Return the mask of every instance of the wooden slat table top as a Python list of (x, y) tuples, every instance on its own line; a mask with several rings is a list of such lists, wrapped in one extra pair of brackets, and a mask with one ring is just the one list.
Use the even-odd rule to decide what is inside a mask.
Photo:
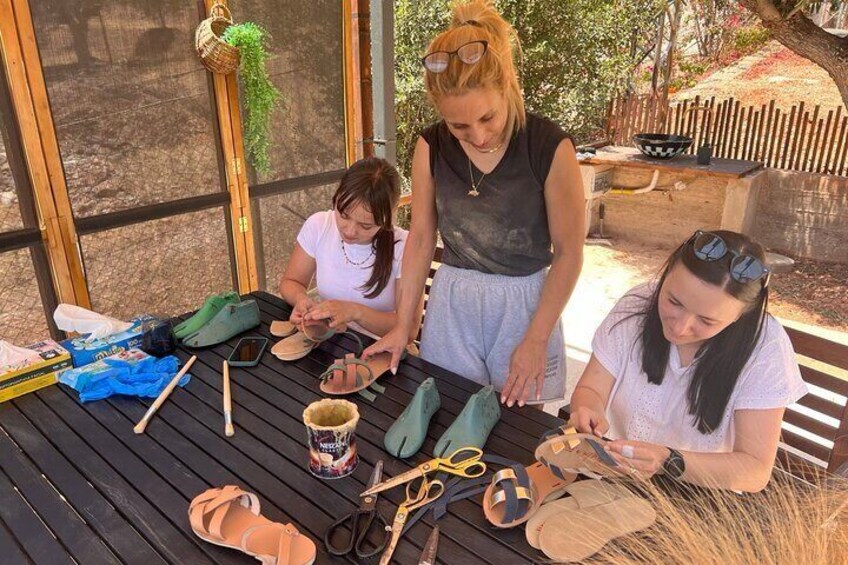
[(700, 175), (734, 179), (741, 178), (764, 167), (762, 162), (731, 159), (713, 158), (710, 165), (698, 165), (696, 156), (690, 155), (681, 155), (669, 160), (656, 159), (645, 156), (635, 148), (620, 146), (607, 146), (599, 149), (594, 157), (582, 160), (581, 164), (622, 166), (649, 169), (658, 169), (662, 171), (688, 173), (696, 173)]
[[(321, 542), (324, 530), (340, 516), (353, 510), (377, 460), (384, 459), (386, 476), (395, 475), (424, 460), (478, 386), (447, 371), (410, 356), (395, 376), (380, 380), (388, 389), (372, 403), (353, 395), (362, 415), (357, 431), (360, 463), (351, 477), (328, 482), (311, 476), (306, 466), (308, 458), (302, 412), (308, 403), (322, 398), (317, 377), (329, 363), (355, 348), (353, 338), (337, 335), (300, 361), (285, 364), (267, 353), (258, 367), (231, 369), (235, 437), (227, 438), (223, 435), (221, 365), (238, 339), (204, 350), (178, 350), (181, 360), (197, 353), (190, 384), (174, 391), (142, 436), (131, 431), (152, 401), (120, 396), (81, 405), (75, 392), (59, 384), (0, 405), (0, 554), (4, 563), (214, 563), (256, 563), (252, 557), (200, 541), (190, 530), (187, 513), (189, 500), (207, 488), (233, 483), (259, 495), (263, 514), (274, 521), (293, 522), (316, 542), (319, 551), (316, 564), (354, 562), (327, 554)], [(542, 560), (544, 556), (526, 544), (523, 529), (497, 530), (485, 522), (479, 497), (451, 504), (440, 524), (439, 563), (511, 565)], [(431, 375), (437, 382), (443, 405), (431, 422), (426, 443), (412, 462), (397, 460), (383, 451), (382, 437), (413, 396), (419, 384)], [(485, 451), (525, 463), (533, 462), (533, 449), (539, 435), (562, 421), (535, 409), (504, 409)], [(401, 539), (393, 562), (415, 564), (435, 522), (430, 513)], [(262, 313), (262, 326), (246, 334), (268, 336), (271, 321), (288, 318), (289, 306), (268, 293), (253, 293)], [(400, 488), (381, 495), (379, 508), (390, 520), (404, 496)]]

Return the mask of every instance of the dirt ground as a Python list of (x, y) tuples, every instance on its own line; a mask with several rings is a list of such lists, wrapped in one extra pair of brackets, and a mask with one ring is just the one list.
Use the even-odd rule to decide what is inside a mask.
[(770, 41), (760, 51), (742, 58), (732, 64), (719, 69), (702, 78), (695, 87), (679, 91), (673, 99), (693, 98), (696, 94), (706, 97), (714, 96), (718, 99), (733, 97), (749, 105), (760, 106), (774, 99), (777, 107), (789, 108), (803, 100), (808, 103), (819, 104), (826, 109), (835, 109), (843, 104), (836, 84), (826, 71), (814, 63), (796, 54), (776, 41)]

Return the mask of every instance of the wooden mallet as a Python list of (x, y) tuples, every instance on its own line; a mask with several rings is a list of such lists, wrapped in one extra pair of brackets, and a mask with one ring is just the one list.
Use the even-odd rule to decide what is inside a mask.
[(177, 385), (184, 374), (186, 373), (197, 358), (196, 356), (192, 356), (184, 365), (171, 381), (156, 399), (139, 422), (135, 425), (133, 429), (136, 434), (143, 434), (149, 422), (152, 417), (168, 397)]
[(223, 363), (223, 409), (225, 425), (225, 434), (228, 438), (234, 435), (234, 429), (232, 421), (232, 409), (231, 400), (230, 379), (228, 362), (225, 360)]

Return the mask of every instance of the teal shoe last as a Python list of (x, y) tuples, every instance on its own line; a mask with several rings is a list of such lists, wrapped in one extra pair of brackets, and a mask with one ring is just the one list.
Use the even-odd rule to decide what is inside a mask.
[(384, 436), (384, 446), (387, 452), (398, 458), (405, 459), (414, 455), (421, 447), (426, 437), (427, 431), (431, 418), (440, 407), (440, 396), (433, 378), (427, 378), (418, 388), (412, 400)]
[(260, 312), (255, 300), (247, 300), (238, 303), (225, 305), (209, 323), (205, 325), (196, 332), (187, 336), (183, 340), (183, 344), (189, 347), (205, 347), (215, 345), (226, 341), (232, 337), (260, 325)]
[(436, 444), (434, 451), (434, 457), (446, 457), (460, 448), (471, 447), (483, 448), (492, 429), (500, 418), (500, 407), (497, 395), (492, 386), (488, 385), (470, 397), (464, 408), (453, 423), (445, 432)]

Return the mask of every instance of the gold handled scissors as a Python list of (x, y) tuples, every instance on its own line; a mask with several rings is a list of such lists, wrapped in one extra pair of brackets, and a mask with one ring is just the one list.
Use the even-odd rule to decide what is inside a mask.
[(436, 479), (429, 482), (426, 476), (422, 476), (421, 485), (413, 495), (413, 483), (406, 484), (406, 500), (399, 506), (391, 527), (391, 536), (388, 546), (380, 559), (380, 565), (388, 565), (390, 562), (411, 511), (431, 503), (442, 495), (444, 491), (444, 483)]
[(391, 478), (363, 492), (360, 496), (369, 496), (392, 488), (399, 485), (410, 482), (427, 474), (441, 471), (466, 478), (474, 478), (482, 476), (486, 471), (486, 464), (481, 461), (483, 454), (481, 449), (474, 447), (464, 447), (455, 451), (449, 456), (445, 458), (435, 458), (425, 462), (413, 469)]

